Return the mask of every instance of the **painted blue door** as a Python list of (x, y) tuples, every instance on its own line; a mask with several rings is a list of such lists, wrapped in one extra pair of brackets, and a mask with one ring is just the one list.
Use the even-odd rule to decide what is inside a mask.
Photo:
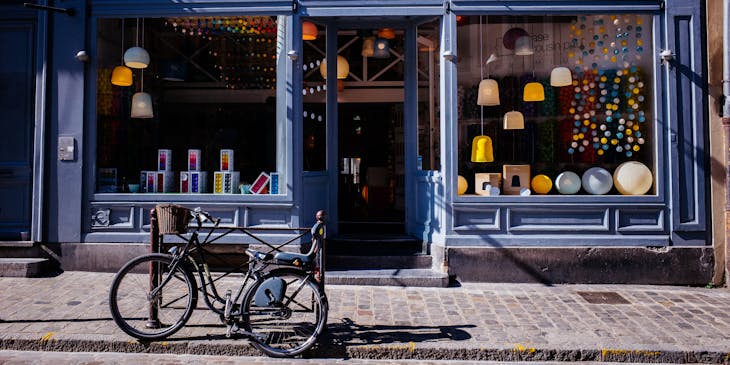
[(7, 22), (0, 23), (0, 44), (13, 52), (0, 52), (0, 82), (3, 86), (0, 90), (0, 123), (2, 138), (0, 145), (0, 240), (21, 240), (21, 232), (29, 232), (31, 223), (34, 112), (33, 102), (35, 93), (34, 87), (35, 51), (35, 23), (28, 21)]

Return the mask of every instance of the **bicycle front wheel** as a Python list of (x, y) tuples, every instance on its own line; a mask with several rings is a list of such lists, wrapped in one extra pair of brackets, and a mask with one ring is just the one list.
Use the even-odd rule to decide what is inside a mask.
[(184, 269), (179, 265), (171, 270), (172, 256), (164, 254), (148, 254), (134, 259), (126, 264), (117, 274), (113, 280), (109, 296), (109, 303), (112, 316), (117, 325), (126, 333), (138, 339), (151, 340), (162, 339), (176, 332), (186, 323), (197, 303), (197, 286), (192, 274)]
[[(326, 297), (320, 291), (317, 283), (303, 272), (296, 270), (281, 269), (272, 271), (253, 284), (247, 291), (243, 303), (243, 325), (245, 330), (253, 333), (252, 344), (260, 350), (272, 357), (291, 357), (299, 355), (313, 346), (322, 332), (326, 323), (328, 308)], [(267, 305), (262, 305), (261, 300), (257, 300), (256, 294), (268, 278), (282, 278), (286, 284), (286, 289), (281, 299)]]

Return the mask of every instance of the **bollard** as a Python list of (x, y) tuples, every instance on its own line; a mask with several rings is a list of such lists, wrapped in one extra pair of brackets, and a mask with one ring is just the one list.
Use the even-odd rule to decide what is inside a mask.
[(319, 272), (315, 274), (323, 293), (325, 288), (325, 252), (326, 230), (325, 220), (326, 214), (324, 210), (318, 210), (315, 216), (316, 222), (312, 232), (312, 239), (316, 240), (318, 259), (317, 267), (319, 268)]
[[(160, 248), (160, 241), (159, 228), (157, 218), (157, 213), (155, 208), (152, 208), (150, 212), (150, 253), (158, 253)], [(160, 325), (158, 315), (157, 300), (151, 297), (148, 306), (148, 319), (146, 325), (147, 328), (159, 328)], [(150, 292), (159, 285), (159, 268), (152, 261), (149, 268), (150, 274)]]

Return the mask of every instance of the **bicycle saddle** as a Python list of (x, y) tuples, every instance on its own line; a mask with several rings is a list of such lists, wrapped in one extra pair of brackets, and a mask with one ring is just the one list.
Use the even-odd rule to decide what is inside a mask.
[(305, 254), (292, 253), (284, 252), (279, 252), (274, 255), (274, 259), (276, 260), (278, 264), (289, 265), (299, 267), (308, 267), (313, 263), (314, 255), (310, 256)]
[(272, 254), (264, 253), (251, 249), (246, 249), (245, 251), (247, 255), (258, 260), (266, 261), (270, 260), (275, 257)]

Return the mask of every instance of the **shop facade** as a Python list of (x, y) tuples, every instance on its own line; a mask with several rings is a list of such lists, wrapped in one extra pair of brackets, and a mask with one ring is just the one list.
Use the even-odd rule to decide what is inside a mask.
[[(132, 255), (148, 250), (150, 209), (161, 201), (201, 207), (231, 225), (271, 227), (311, 226), (316, 210), (327, 210), (330, 237), (399, 234), (424, 240), (435, 267), (465, 281), (613, 282), (703, 284), (713, 281), (717, 232), (713, 232), (710, 164), (705, 3), (687, 0), (658, 1), (636, 0), (590, 2), (570, 1), (410, 0), (388, 1), (164, 1), (70, 0), (42, 3), (55, 9), (24, 9), (21, 2), (5, 5), (4, 36), (26, 47), (25, 75), (25, 115), (26, 159), (32, 171), (9, 196), (23, 201), (26, 219), (7, 230), (27, 232), (30, 240), (50, 244), (66, 269), (112, 270)], [(223, 243), (250, 243), (246, 237), (231, 235)]]

